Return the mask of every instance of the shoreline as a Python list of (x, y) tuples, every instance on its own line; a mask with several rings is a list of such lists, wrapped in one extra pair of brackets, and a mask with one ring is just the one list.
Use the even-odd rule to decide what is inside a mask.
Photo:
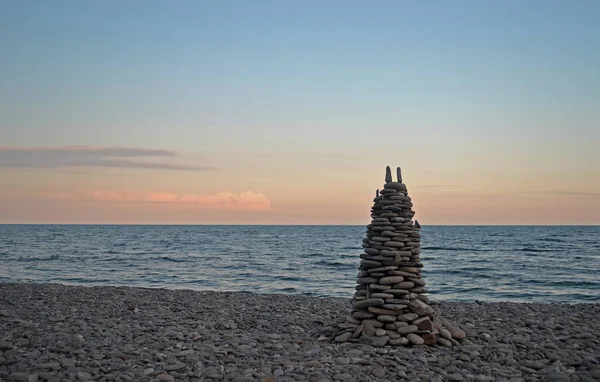
[(389, 347), (380, 348), (352, 343), (338, 344), (330, 340), (338, 325), (350, 313), (351, 299), (347, 298), (237, 292), (198, 291), (186, 289), (22, 283), (0, 283), (0, 380), (51, 381), (80, 380), (115, 381), (124, 380), (209, 380), (242, 381), (411, 380), (452, 381), (546, 380), (567, 381), (600, 379), (600, 303), (478, 302), (441, 301), (435, 308), (443, 316), (455, 322), (468, 333), (461, 345), (449, 348), (439, 346)]

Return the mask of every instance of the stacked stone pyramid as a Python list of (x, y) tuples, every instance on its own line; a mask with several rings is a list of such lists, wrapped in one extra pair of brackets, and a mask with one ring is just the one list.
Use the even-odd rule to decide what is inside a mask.
[(386, 169), (385, 183), (381, 191), (377, 190), (371, 211), (372, 221), (367, 227), (367, 232), (362, 245), (365, 251), (360, 255), (361, 259), (351, 315), (346, 317), (346, 321), (339, 326), (335, 341), (340, 342), (357, 342), (376, 346), (395, 345), (435, 345), (452, 346), (465, 337), (465, 333), (449, 321), (437, 316), (435, 310), (430, 306), (421, 272), (423, 265), (420, 259), (420, 224), (412, 220), (415, 214), (406, 186), (402, 181), (401, 170), (397, 167), (397, 181), (393, 182), (389, 165)]

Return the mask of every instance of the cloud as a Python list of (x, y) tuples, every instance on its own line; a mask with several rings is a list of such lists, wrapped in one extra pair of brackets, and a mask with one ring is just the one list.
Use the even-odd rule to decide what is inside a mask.
[(159, 192), (115, 190), (87, 190), (85, 191), (61, 192), (44, 192), (38, 195), (43, 199), (49, 200), (82, 201), (116, 203), (136, 203), (181, 205), (190, 208), (213, 210), (265, 211), (271, 210), (271, 201), (263, 194), (250, 191), (235, 194), (229, 191), (224, 191), (219, 193), (206, 195), (182, 194)]
[(130, 158), (151, 158), (155, 157), (170, 158), (178, 156), (175, 151), (160, 149), (126, 148), (118, 147), (99, 147), (77, 146), (49, 147), (0, 147), (0, 167), (21, 168), (50, 168), (75, 167), (133, 168), (175, 170), (206, 170), (210, 167), (185, 165), (148, 161), (133, 160)]
[(556, 195), (566, 195), (573, 196), (592, 197), (600, 197), (600, 192), (590, 192), (570, 191), (550, 191), (549, 194)]

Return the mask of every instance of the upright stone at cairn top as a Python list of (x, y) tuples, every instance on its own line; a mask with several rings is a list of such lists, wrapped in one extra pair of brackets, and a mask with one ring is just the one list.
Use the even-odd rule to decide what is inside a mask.
[(459, 339), (464, 338), (464, 332), (450, 322), (434, 316), (434, 309), (428, 305), (429, 301), (421, 273), (422, 264), (420, 260), (420, 225), (412, 220), (415, 213), (412, 209), (413, 204), (402, 181), (401, 170), (397, 168), (397, 182), (393, 182), (389, 165), (386, 169), (385, 183), (382, 190), (378, 190), (371, 211), (372, 222), (367, 227), (367, 232), (362, 244), (364, 251), (360, 256), (361, 260), (358, 273), (356, 290), (352, 303), (352, 312), (340, 326), (335, 338), (336, 342), (357, 342), (376, 346), (393, 345), (425, 344), (432, 345), (438, 343), (449, 347)]

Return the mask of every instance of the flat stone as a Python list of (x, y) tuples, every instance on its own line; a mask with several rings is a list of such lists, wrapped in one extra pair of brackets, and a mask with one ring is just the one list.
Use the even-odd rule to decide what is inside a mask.
[(372, 345), (378, 347), (382, 347), (384, 346), (388, 343), (390, 339), (389, 337), (385, 335), (386, 336), (375, 337)]
[[(5, 341), (0, 341), (0, 350), (2, 350), (3, 351), (12, 349), (14, 346), (11, 342)], [(395, 269), (397, 268), (396, 266)]]
[(375, 256), (380, 254), (380, 251), (376, 249), (372, 248), (366, 248), (365, 247), (364, 252), (369, 255), (373, 255)]
[(357, 284), (368, 284), (377, 283), (378, 281), (378, 279), (373, 277), (361, 277), (357, 278)]
[[(380, 254), (383, 256), (391, 257), (395, 257), (398, 253), (398, 251), (388, 250), (380, 250)], [(394, 269), (397, 269), (397, 266), (395, 266)]]
[(373, 241), (380, 242), (382, 243), (391, 240), (387, 237), (378, 236), (374, 236), (370, 239)]
[(398, 333), (403, 335), (406, 334), (413, 333), (419, 330), (417, 326), (415, 325), (408, 325), (398, 328), (397, 331)]
[(387, 190), (406, 191), (407, 189), (406, 185), (402, 183), (398, 182), (388, 182), (384, 184), (384, 189)]
[[(346, 322), (359, 325), (363, 322), (359, 319), (353, 316), (346, 316)], [(277, 340), (282, 338), (281, 337), (280, 335), (276, 335), (280, 337), (276, 338), (271, 337), (271, 335), (269, 335), (267, 336), (271, 339)]]
[(92, 379), (92, 375), (86, 372), (80, 371), (76, 374), (77, 379), (78, 379), (82, 381), (87, 381), (91, 379)]
[(369, 273), (382, 272), (386, 272), (388, 271), (397, 269), (397, 266), (393, 265), (395, 266), (388, 266), (377, 268), (373, 268), (368, 270)]
[(396, 289), (389, 289), (385, 291), (387, 292), (385, 293), (396, 295), (405, 295), (409, 294), (409, 292), (408, 290)]
[(394, 339), (390, 339), (389, 343), (390, 345), (399, 346), (403, 346), (408, 344), (409, 342), (409, 341), (406, 337), (402, 337), (400, 338)]
[(368, 299), (357, 301), (354, 302), (354, 307), (358, 309), (362, 308), (366, 308), (374, 306), (380, 306), (384, 304), (385, 303), (383, 299), (379, 298), (368, 298)]
[(391, 315), (379, 315), (378, 317), (377, 315), (377, 320), (386, 323), (396, 322), (396, 317)]
[(381, 367), (377, 367), (373, 369), (372, 372), (373, 375), (378, 378), (382, 378), (384, 377), (386, 373), (385, 374), (385, 369), (384, 369)]
[(412, 324), (417, 326), (419, 330), (426, 330), (430, 331), (433, 330), (433, 326), (432, 321), (428, 318), (430, 317), (420, 317), (412, 322)]
[(375, 317), (375, 315), (369, 312), (365, 311), (356, 311), (352, 313), (352, 316), (358, 319), (367, 319)]
[(395, 296), (392, 294), (376, 292), (371, 294), (371, 298), (378, 298), (387, 299), (392, 298)]
[(387, 304), (382, 305), (382, 308), (394, 311), (402, 311), (402, 310), (407, 308), (407, 305), (399, 304), (389, 304), (385, 303)]
[(352, 332), (347, 332), (342, 334), (341, 334), (336, 337), (335, 338), (334, 340), (339, 343), (343, 343), (348, 341), (351, 337), (352, 336)]
[(424, 344), (424, 342), (423, 338), (413, 333), (409, 333), (406, 337), (411, 343), (416, 345), (420, 345)]
[(75, 366), (76, 362), (76, 360), (67, 358), (61, 358), (59, 361), (61, 365), (67, 367), (71, 367)]
[(397, 273), (398, 271), (410, 273), (413, 274), (409, 276), (414, 277), (414, 274), (420, 274), (420, 268), (414, 267), (399, 267)]
[[(399, 283), (403, 281), (405, 277), (401, 276), (389, 276), (387, 277), (383, 277), (379, 279), (378, 283), (382, 285), (390, 285)], [(402, 289), (400, 288), (395, 288), (398, 289)]]
[(434, 309), (422, 301), (418, 299), (414, 299), (408, 306), (411, 311), (419, 315), (420, 316), (431, 315), (434, 313)]
[(167, 371), (175, 371), (181, 369), (185, 367), (185, 364), (180, 362), (179, 363), (171, 364), (164, 367), (164, 370)]
[(404, 281), (406, 282), (401, 282), (393, 285), (392, 289), (403, 289), (408, 290), (414, 287), (414, 283)]
[(443, 346), (448, 347), (452, 347), (452, 342), (444, 338), (438, 337), (437, 339), (437, 343)]
[(376, 307), (369, 307), (368, 310), (371, 313), (378, 315), (392, 315), (394, 316), (398, 314), (399, 313), (393, 310), (384, 309)]
[(411, 322), (419, 318), (419, 315), (415, 313), (408, 313), (400, 315), (398, 317), (399, 322), (400, 321)]
[(402, 242), (390, 240), (388, 241), (386, 241), (383, 245), (386, 247), (397, 248), (401, 248), (405, 246), (406, 245)]
[(464, 377), (459, 373), (454, 373), (446, 375), (446, 379), (447, 381), (456, 382), (464, 381)]
[(176, 381), (175, 380), (174, 377), (168, 374), (164, 373), (155, 376), (155, 378), (161, 381), (172, 382)]
[(389, 274), (401, 276), (409, 278), (415, 278), (415, 276), (419, 276), (417, 275), (419, 274), (413, 273), (397, 270), (393, 270), (395, 271), (390, 271)]
[(447, 329), (444, 328), (439, 330), (441, 337), (447, 340), (453, 339), (451, 334)]
[(376, 329), (375, 334), (375, 336), (383, 336), (387, 334), (386, 330), (379, 328), (381, 329)]
[(422, 334), (421, 337), (423, 338), (425, 346), (426, 345), (434, 345), (437, 343), (437, 339), (436, 335), (431, 333), (426, 333), (428, 334)]
[(382, 267), (383, 264), (381, 262), (369, 260), (361, 260), (361, 266), (365, 268), (375, 268)]
[[(389, 299), (385, 299), (385, 303), (388, 304), (406, 305), (407, 306), (410, 302), (411, 301), (406, 299), (392, 298), (387, 298)], [(401, 296), (396, 296), (399, 297), (403, 297)]]
[(380, 328), (384, 326), (384, 323), (375, 319), (367, 319), (363, 321), (363, 325), (371, 325), (376, 328)]
[(363, 334), (367, 336), (372, 337), (376, 336), (376, 332), (377, 330), (372, 324), (368, 323), (363, 323)]
[(563, 381), (567, 382), (571, 380), (570, 379), (568, 375), (564, 373), (560, 372), (554, 372), (549, 374), (548, 373), (547, 377), (549, 381)]

